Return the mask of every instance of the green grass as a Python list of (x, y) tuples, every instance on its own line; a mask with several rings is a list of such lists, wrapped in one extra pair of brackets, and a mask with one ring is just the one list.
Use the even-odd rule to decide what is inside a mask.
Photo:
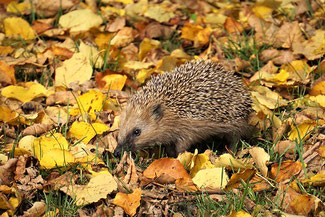
[(270, 45), (266, 44), (259, 45), (256, 41), (253, 34), (252, 33), (249, 33), (242, 35), (242, 37), (236, 39), (231, 36), (228, 37), (228, 43), (226, 43), (221, 47), (226, 56), (226, 58), (230, 59), (234, 59), (238, 57), (243, 60), (248, 61), (250, 62), (251, 66), (250, 70), (247, 72), (253, 73), (257, 72), (265, 63), (260, 60), (260, 55), (262, 51), (267, 49), (271, 47)]

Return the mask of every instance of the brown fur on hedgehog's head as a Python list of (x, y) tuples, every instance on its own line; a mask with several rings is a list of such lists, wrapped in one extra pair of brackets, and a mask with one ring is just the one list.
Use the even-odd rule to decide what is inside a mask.
[[(160, 131), (163, 131), (162, 127), (163, 125), (161, 122), (163, 115), (164, 117), (163, 109), (163, 105), (157, 102), (153, 102), (145, 106), (146, 107), (130, 102), (123, 111), (121, 115), (120, 125), (124, 128), (120, 128), (118, 138), (118, 145), (116, 149), (116, 153), (120, 153), (127, 150), (133, 151), (145, 148), (153, 145), (160, 141)], [(156, 131), (156, 134), (151, 133)]]

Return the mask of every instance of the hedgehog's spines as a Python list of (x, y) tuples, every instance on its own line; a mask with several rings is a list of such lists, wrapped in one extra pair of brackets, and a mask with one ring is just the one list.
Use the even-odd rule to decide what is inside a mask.
[(251, 100), (248, 91), (245, 90), (239, 79), (229, 72), (225, 70), (222, 66), (211, 61), (197, 60), (199, 61), (191, 61), (177, 68), (173, 71), (162, 75), (158, 75), (154, 77), (139, 91), (131, 98), (131, 103), (138, 104), (145, 106), (155, 101), (163, 103), (174, 112), (175, 112), (181, 117), (197, 118), (206, 119), (213, 121), (233, 121), (247, 115), (250, 111)]

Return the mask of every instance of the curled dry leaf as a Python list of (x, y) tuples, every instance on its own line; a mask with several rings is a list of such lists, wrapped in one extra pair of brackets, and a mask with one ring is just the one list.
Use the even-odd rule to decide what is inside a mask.
[(23, 217), (29, 217), (40, 216), (44, 214), (46, 210), (46, 203), (43, 201), (38, 201), (40, 202), (35, 202), (32, 207), (28, 209), (28, 210), (24, 212)]
[(136, 31), (134, 30), (130, 27), (125, 27), (122, 29), (112, 38), (111, 43), (112, 46), (120, 47), (124, 47), (132, 42), (133, 42), (134, 39), (136, 35)]
[(217, 167), (225, 167), (231, 169), (252, 169), (253, 167), (254, 166), (249, 163), (244, 161), (244, 159), (235, 159), (232, 155), (228, 154), (224, 154), (220, 156), (215, 160), (214, 165)]
[(4, 165), (0, 166), (0, 185), (10, 185), (10, 184), (14, 179), (14, 172), (17, 160), (16, 158), (11, 158), (13, 159), (8, 160)]
[[(15, 85), (16, 83), (15, 72), (14, 67), (1, 60), (0, 61), (0, 83), (5, 84)], [(1, 48), (0, 50), (0, 56), (1, 54)]]
[(74, 92), (66, 91), (58, 91), (60, 92), (56, 92), (48, 96), (46, 100), (46, 104), (49, 106), (50, 105), (58, 104), (65, 105), (69, 104), (70, 105), (74, 105), (76, 104), (76, 100), (77, 94), (72, 93)]
[(138, 188), (134, 190), (133, 193), (129, 194), (121, 193), (122, 192), (117, 193), (112, 203), (123, 208), (126, 213), (131, 216), (134, 216), (136, 213), (137, 208), (140, 206), (141, 196), (142, 192), (141, 189)]
[(267, 177), (268, 169), (266, 164), (270, 159), (270, 157), (268, 153), (266, 153), (264, 149), (260, 147), (254, 147), (250, 149), (249, 148), (249, 153), (250, 153), (255, 163), (260, 171), (264, 177)]
[(53, 125), (47, 124), (33, 124), (33, 125), (28, 127), (23, 130), (23, 136), (30, 135), (38, 135), (48, 132), (53, 129)]

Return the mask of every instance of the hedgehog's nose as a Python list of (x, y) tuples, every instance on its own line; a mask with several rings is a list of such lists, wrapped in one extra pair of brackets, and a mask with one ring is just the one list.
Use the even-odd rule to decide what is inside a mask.
[(115, 149), (113, 154), (115, 158), (120, 158), (121, 156), (122, 149), (122, 145), (118, 144), (116, 148), (117, 149)]

